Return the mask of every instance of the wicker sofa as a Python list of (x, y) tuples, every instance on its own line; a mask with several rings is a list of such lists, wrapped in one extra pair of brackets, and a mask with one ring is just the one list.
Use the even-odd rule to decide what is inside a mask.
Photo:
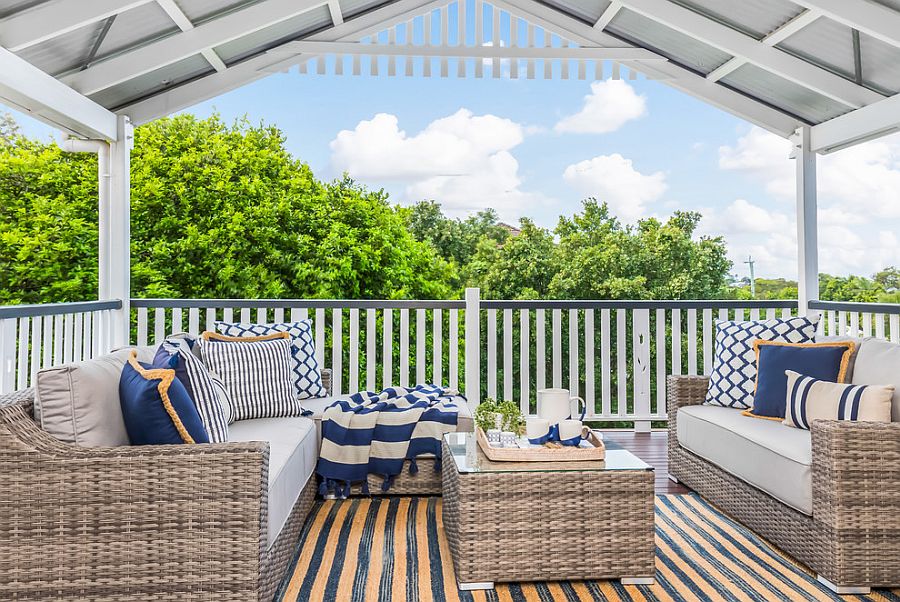
[[(737, 410), (701, 405), (706, 398), (708, 378), (701, 376), (669, 376), (667, 385), (669, 438), (668, 449), (669, 474), (816, 572), (822, 582), (838, 593), (865, 593), (875, 586), (900, 586), (900, 426), (896, 395), (894, 423), (815, 421), (809, 433), (772, 422), (741, 416)], [(900, 384), (900, 364), (885, 369), (894, 375), (894, 383)], [(861, 374), (866, 342), (862, 342), (856, 372)], [(893, 358), (900, 358), (900, 346), (895, 348)], [(699, 419), (709, 422), (697, 427)], [(788, 489), (793, 480), (795, 491)]]

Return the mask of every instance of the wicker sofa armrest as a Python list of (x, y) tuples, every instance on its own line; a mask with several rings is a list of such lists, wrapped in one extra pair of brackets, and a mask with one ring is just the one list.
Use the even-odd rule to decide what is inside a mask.
[(671, 424), (674, 424), (678, 408), (690, 405), (699, 405), (705, 400), (708, 387), (709, 376), (669, 375), (667, 379), (667, 404), (668, 418)]
[[(896, 530), (900, 534), (900, 422), (887, 423), (816, 420), (811, 427), (813, 474), (813, 510), (817, 520), (838, 528), (846, 525), (848, 521), (864, 521), (870, 519), (881, 524), (892, 521)], [(865, 512), (873, 513), (866, 518)]]
[(256, 595), (266, 540), (267, 516), (268, 445), (264, 443), (239, 443), (89, 448), (63, 443), (44, 432), (30, 417), (27, 402), (0, 407), (0, 479), (4, 484), (4, 501), (0, 508), (0, 597), (72, 599), (152, 599), (158, 592), (178, 592), (252, 600)]

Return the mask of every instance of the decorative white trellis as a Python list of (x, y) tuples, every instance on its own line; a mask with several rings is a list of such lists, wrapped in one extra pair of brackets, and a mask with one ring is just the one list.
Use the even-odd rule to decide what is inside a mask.
[(604, 47), (579, 45), (559, 33), (535, 24), (497, 4), (476, 0), (454, 0), (365, 36), (356, 41), (296, 41), (283, 46), (274, 52), (298, 55), (296, 62), (299, 74), (370, 75), (437, 77), (485, 77), (486, 71), (491, 78), (562, 79), (636, 79), (641, 72), (652, 78), (655, 74), (649, 64), (665, 62), (665, 58), (645, 49), (632, 47)]

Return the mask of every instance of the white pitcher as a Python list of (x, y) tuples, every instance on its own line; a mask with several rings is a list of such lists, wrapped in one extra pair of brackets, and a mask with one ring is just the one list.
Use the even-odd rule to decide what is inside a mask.
[(583, 399), (579, 397), (572, 397), (569, 390), (558, 388), (552, 388), (548, 389), (542, 389), (537, 391), (537, 406), (538, 416), (547, 419), (552, 426), (579, 414), (578, 403), (579, 401), (582, 407), (581, 416), (582, 421), (586, 413), (586, 405)]

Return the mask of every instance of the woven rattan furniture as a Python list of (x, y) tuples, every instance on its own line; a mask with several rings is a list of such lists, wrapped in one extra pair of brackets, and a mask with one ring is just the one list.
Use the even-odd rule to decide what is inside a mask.
[(156, 601), (207, 600), (228, 601), (271, 601), (294, 552), (303, 522), (314, 502), (315, 482), (310, 480), (273, 545), (267, 546), (268, 446), (264, 443), (246, 443), (88, 448), (63, 443), (42, 431), (32, 419), (33, 393), (30, 389), (0, 400), (0, 600)]
[(699, 376), (670, 376), (668, 380), (668, 467), (670, 475), (773, 543), (817, 573), (821, 582), (841, 593), (864, 593), (874, 586), (900, 586), (900, 423), (871, 423), (817, 420), (811, 427), (813, 508), (811, 516), (793, 509), (679, 445), (677, 434), (678, 409), (688, 405), (702, 403), (706, 397), (708, 378)]
[(443, 444), (443, 521), (460, 589), (490, 589), (495, 582), (621, 579), (623, 583), (652, 583), (655, 575), (654, 511), (654, 469), (626, 451), (609, 444), (606, 461), (524, 463), (514, 462), (491, 462), (485, 457), (472, 433), (446, 434)]

